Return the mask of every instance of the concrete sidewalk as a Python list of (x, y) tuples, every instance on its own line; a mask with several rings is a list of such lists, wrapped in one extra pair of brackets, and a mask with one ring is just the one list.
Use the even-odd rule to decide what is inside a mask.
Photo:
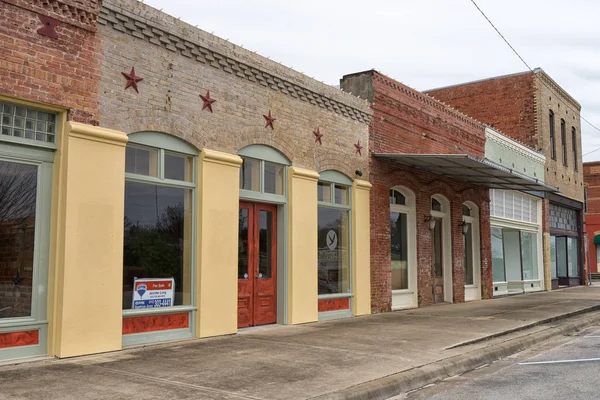
[(0, 366), (0, 399), (228, 399), (304, 399), (316, 397), (331, 399), (371, 398), (387, 398), (396, 392), (435, 380), (488, 362), (562, 332), (561, 325), (574, 329), (583, 324), (600, 323), (600, 286), (590, 286), (565, 289), (462, 304), (451, 304), (299, 326), (275, 326), (247, 329), (234, 336), (170, 343), (137, 348), (114, 353), (60, 360), (51, 360)]

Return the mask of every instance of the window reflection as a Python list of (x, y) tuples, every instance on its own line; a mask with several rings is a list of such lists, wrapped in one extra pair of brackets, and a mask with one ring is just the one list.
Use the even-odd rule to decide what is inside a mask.
[(407, 233), (407, 213), (391, 212), (390, 215), (391, 267), (392, 283), (392, 290), (408, 289), (408, 265)]
[(123, 309), (132, 309), (132, 294), (134, 278), (175, 278), (175, 294), (174, 305), (191, 304), (191, 221), (192, 189), (162, 186), (153, 184), (125, 181), (124, 263), (123, 274)]
[(348, 293), (350, 291), (349, 246), (349, 211), (347, 210), (323, 207), (319, 207), (318, 212), (318, 294)]
[(37, 166), (10, 162), (0, 161), (0, 318), (23, 317), (31, 315), (33, 281), (37, 182)]
[(128, 144), (126, 148), (126, 172), (136, 174), (154, 177), (158, 177), (158, 150), (156, 149), (138, 145)]

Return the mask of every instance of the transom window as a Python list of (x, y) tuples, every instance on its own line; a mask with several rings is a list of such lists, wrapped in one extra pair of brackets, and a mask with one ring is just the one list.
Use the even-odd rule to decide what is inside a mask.
[(0, 101), (0, 131), (1, 137), (6, 137), (26, 139), (52, 144), (56, 142), (56, 132), (57, 114), (49, 112), (36, 110), (32, 108)]
[(397, 190), (392, 189), (391, 191), (390, 189), (390, 204), (399, 205), (406, 205), (406, 197), (401, 193)]
[[(193, 281), (192, 275), (194, 234), (193, 225), (195, 209), (196, 171), (196, 149), (184, 142), (178, 139), (155, 133), (140, 133), (131, 135), (126, 151), (123, 289), (123, 309), (151, 309), (164, 307), (192, 305)], [(160, 289), (167, 294), (156, 298), (148, 297)]]
[(440, 202), (436, 199), (435, 198), (431, 198), (431, 210), (436, 211), (442, 211), (442, 206)]
[(285, 196), (285, 178), (286, 166), (290, 163), (278, 151), (267, 146), (259, 145), (254, 145), (242, 149), (239, 153), (243, 161), (240, 170), (240, 189), (265, 194)]

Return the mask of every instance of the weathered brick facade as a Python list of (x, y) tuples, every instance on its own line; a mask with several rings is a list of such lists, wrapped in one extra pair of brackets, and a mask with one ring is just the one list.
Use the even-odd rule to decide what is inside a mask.
[[(101, 92), (101, 125), (129, 133), (144, 131), (157, 131), (177, 136), (196, 146), (235, 154), (243, 147), (252, 144), (266, 144), (279, 150), (296, 166), (319, 171), (335, 169), (353, 178), (358, 168), (368, 177), (368, 124), (371, 112), (366, 102), (203, 31), (188, 25), (139, 2), (131, 0), (110, 0), (104, 2), (99, 20), (99, 31), (105, 51), (102, 67)], [(124, 90), (125, 80), (121, 73), (132, 69), (144, 80), (138, 83), (139, 93), (131, 89)], [(205, 95), (208, 89), (216, 102), (212, 104), (213, 112), (202, 108), (203, 102), (199, 95)], [(273, 129), (266, 127), (264, 116), (269, 112), (276, 118)], [(323, 134), (322, 145), (316, 143), (313, 132), (318, 126)], [(363, 146), (362, 155), (357, 153), (354, 144), (359, 142)]]
[[(99, 1), (76, 1), (72, 0), (37, 2), (21, 0), (3, 0), (0, 4), (0, 57), (0, 94), (62, 107), (69, 109), (69, 120), (98, 125), (98, 97), (102, 51), (99, 46), (95, 25), (100, 5)], [(38, 30), (44, 26), (39, 16), (47, 16), (59, 21), (55, 30), (59, 37), (53, 38), (39, 34)]]
[(589, 162), (583, 164), (583, 173), (585, 185), (587, 189), (587, 209), (585, 212), (585, 230), (588, 236), (588, 254), (590, 265), (590, 272), (597, 273), (600, 271), (594, 239), (596, 235), (600, 235), (600, 162)]
[[(579, 201), (583, 201), (583, 178), (581, 169), (582, 159), (581, 148), (580, 105), (541, 69), (537, 69), (532, 72), (527, 72), (493, 78), (426, 91), (427, 94), (495, 128), (517, 140), (543, 153), (546, 157), (545, 183), (560, 188), (560, 195)], [(554, 114), (555, 156), (553, 160), (550, 148), (550, 137), (549, 114), (550, 109)], [(565, 119), (566, 129), (565, 140), (566, 157), (567, 161), (565, 166), (562, 159), (561, 119)], [(572, 127), (575, 129), (575, 160), (573, 156)]]
[[(466, 201), (471, 201), (479, 207), (481, 247), (481, 277), (482, 299), (491, 297), (492, 285), (488, 189), (451, 181), (436, 175), (401, 166), (392, 162), (372, 158), (370, 163), (371, 179), (371, 277), (372, 312), (383, 312), (391, 310), (390, 229), (390, 215), (389, 190), (395, 186), (404, 186), (413, 192), (416, 196), (418, 300), (420, 306), (429, 305), (433, 303), (432, 242), (432, 233), (423, 221), (423, 216), (431, 213), (431, 196), (438, 194), (445, 196), (451, 203), (452, 255), (452, 268), (453, 302), (464, 302), (464, 257), (462, 229), (457, 224), (462, 218), (462, 204)], [(484, 126), (468, 117), (415, 90), (409, 88), (375, 71), (361, 73), (345, 76), (341, 81), (341, 88), (373, 102), (373, 120), (370, 131), (370, 149), (372, 153), (444, 154), (467, 154), (483, 158), (485, 142)]]

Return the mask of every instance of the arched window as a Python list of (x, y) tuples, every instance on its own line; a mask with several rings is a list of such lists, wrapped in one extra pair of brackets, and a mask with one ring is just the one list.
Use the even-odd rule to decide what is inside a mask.
[[(123, 288), (123, 309), (149, 309), (178, 306), (192, 306), (193, 279), (192, 269), (194, 254), (194, 234), (195, 196), (197, 181), (197, 149), (183, 141), (169, 135), (153, 132), (142, 132), (130, 135), (126, 150)], [(159, 289), (164, 292), (162, 296), (150, 298), (144, 293)]]
[(552, 110), (549, 110), (549, 129), (550, 151), (551, 159), (556, 160), (556, 156), (555, 135), (555, 131), (554, 114)]
[[(285, 196), (285, 182), (286, 166), (290, 165), (289, 160), (278, 151), (271, 147), (263, 145), (252, 145), (244, 148), (238, 152), (243, 161), (240, 171), (240, 190), (247, 191), (269, 195), (281, 196)], [(249, 196), (253, 193), (247, 193)]]
[(571, 134), (572, 132), (572, 150), (573, 166), (575, 171), (579, 170), (578, 169), (577, 150), (577, 146), (576, 131), (575, 127), (572, 127)]
[(390, 257), (392, 296), (392, 309), (398, 309), (416, 307), (417, 303), (416, 293), (417, 277), (416, 244), (416, 221), (415, 196), (413, 192), (404, 187), (395, 187), (390, 190)]
[(566, 124), (564, 119), (561, 119), (561, 139), (562, 159), (563, 165), (567, 166), (568, 162), (567, 161), (567, 154), (566, 133)]

